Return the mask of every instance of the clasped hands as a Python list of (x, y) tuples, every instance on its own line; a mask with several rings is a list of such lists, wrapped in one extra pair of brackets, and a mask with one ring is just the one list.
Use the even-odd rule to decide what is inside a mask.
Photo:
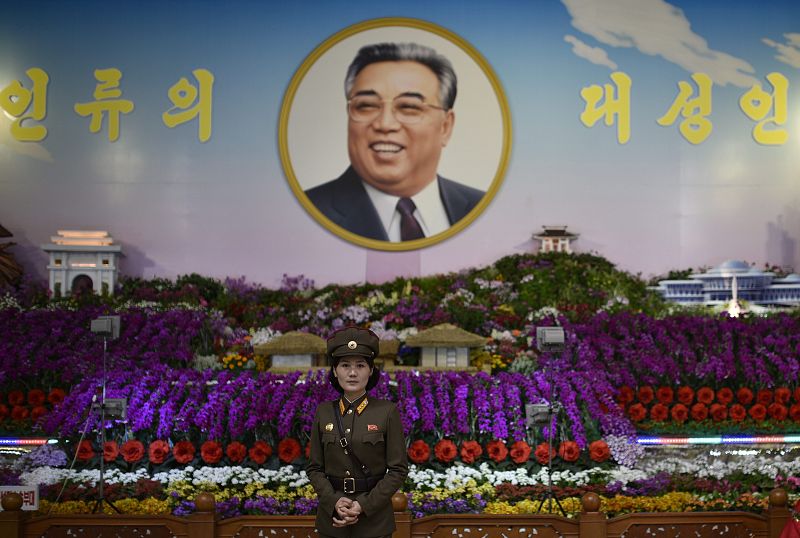
[(358, 521), (358, 517), (363, 512), (359, 503), (346, 497), (340, 497), (335, 504), (335, 513), (333, 519), (333, 527), (342, 527), (354, 524)]

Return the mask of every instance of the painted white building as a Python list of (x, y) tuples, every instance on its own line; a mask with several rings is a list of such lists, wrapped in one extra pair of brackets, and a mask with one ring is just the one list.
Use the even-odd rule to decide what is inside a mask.
[(543, 226), (543, 231), (538, 234), (534, 234), (533, 238), (540, 241), (539, 253), (556, 252), (572, 253), (571, 242), (577, 239), (580, 235), (566, 231), (568, 226)]
[(50, 291), (55, 295), (67, 295), (92, 291), (98, 294), (113, 295), (118, 273), (118, 259), (121, 255), (121, 246), (113, 243), (113, 240), (106, 231), (58, 231), (56, 236), (51, 236), (51, 243), (42, 245), (42, 249), (49, 254), (48, 270)]
[(693, 274), (684, 280), (661, 280), (655, 289), (667, 300), (686, 305), (694, 304), (717, 305), (729, 304), (735, 296), (738, 300), (762, 306), (800, 306), (800, 276), (794, 273), (782, 278), (776, 278), (773, 273), (759, 270), (742, 261), (730, 260), (706, 272)]

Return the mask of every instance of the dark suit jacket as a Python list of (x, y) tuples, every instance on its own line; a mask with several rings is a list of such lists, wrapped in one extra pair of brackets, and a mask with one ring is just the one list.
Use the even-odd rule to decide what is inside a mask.
[[(362, 180), (351, 166), (338, 178), (308, 190), (305, 193), (318, 210), (334, 223), (355, 234), (372, 239), (388, 241), (387, 233), (372, 202), (363, 185)], [(437, 176), (441, 198), (451, 226), (465, 217), (477, 204), (484, 195), (483, 191)]]
[[(316, 528), (321, 535), (342, 538), (366, 538), (391, 535), (395, 529), (395, 522), (391, 499), (392, 495), (401, 488), (408, 472), (406, 448), (402, 425), (396, 406), (393, 402), (368, 397), (368, 404), (361, 413), (346, 414), (341, 417), (349, 447), (370, 471), (372, 476), (381, 479), (370, 492), (349, 494), (334, 489), (327, 477), (346, 478), (348, 471), (353, 478), (360, 478), (364, 476), (360, 468), (356, 468), (352, 459), (338, 443), (339, 438), (333, 406), (329, 400), (318, 406), (312, 427), (310, 456), (306, 471), (319, 499), (316, 521)], [(343, 495), (357, 501), (363, 509), (356, 524), (343, 527), (333, 527), (332, 520), (336, 502)]]

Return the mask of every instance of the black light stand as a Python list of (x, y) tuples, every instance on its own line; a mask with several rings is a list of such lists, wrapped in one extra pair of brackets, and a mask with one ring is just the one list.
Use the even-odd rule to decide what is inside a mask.
[[(545, 494), (542, 498), (536, 512), (540, 514), (546, 502), (548, 513), (553, 513), (553, 503), (557, 506), (562, 516), (566, 518), (567, 514), (553, 490), (552, 477), (553, 442), (558, 423), (558, 415), (562, 407), (560, 403), (555, 401), (555, 383), (550, 379), (551, 394), (547, 404), (529, 404), (525, 405), (526, 415), (526, 423), (529, 428), (546, 425), (548, 429), (548, 447), (547, 474), (548, 480)], [(542, 353), (554, 353), (563, 352), (565, 347), (564, 332), (562, 327), (537, 327), (537, 348)]]
[(100, 402), (92, 404), (92, 409), (100, 412), (100, 441), (101, 445), (100, 458), (100, 475), (98, 485), (98, 498), (91, 513), (101, 512), (103, 503), (108, 505), (119, 514), (123, 513), (110, 501), (104, 497), (104, 472), (105, 462), (104, 451), (106, 440), (106, 417), (113, 418), (125, 418), (126, 406), (125, 399), (106, 399), (106, 387), (107, 377), (106, 370), (107, 344), (109, 339), (115, 339), (119, 337), (120, 316), (102, 316), (97, 319), (91, 321), (91, 332), (103, 338), (103, 351), (101, 397)]

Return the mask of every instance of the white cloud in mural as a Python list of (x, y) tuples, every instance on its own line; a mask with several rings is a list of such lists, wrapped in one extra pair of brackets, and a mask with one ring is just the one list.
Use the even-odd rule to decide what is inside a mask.
[(617, 69), (617, 64), (611, 60), (609, 58), (605, 50), (598, 47), (593, 47), (585, 43), (579, 39), (571, 35), (565, 35), (564, 40), (572, 45), (572, 52), (577, 56), (585, 59), (597, 65), (605, 66), (613, 70)]
[(800, 68), (800, 33), (788, 33), (783, 35), (786, 40), (785, 44), (778, 43), (768, 38), (761, 39), (765, 44), (776, 49), (779, 53), (774, 57), (780, 61), (795, 68)]
[(750, 87), (759, 81), (751, 75), (755, 71), (749, 63), (726, 53), (711, 49), (705, 38), (692, 31), (691, 25), (682, 10), (662, 0), (562, 0), (572, 18), (572, 26), (609, 46), (635, 48), (646, 55), (659, 56), (693, 73), (700, 72), (708, 74), (716, 84)]

